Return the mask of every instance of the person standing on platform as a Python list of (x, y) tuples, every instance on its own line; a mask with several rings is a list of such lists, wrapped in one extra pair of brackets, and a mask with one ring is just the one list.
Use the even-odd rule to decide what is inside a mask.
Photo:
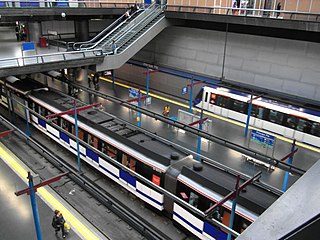
[(15, 30), (16, 36), (18, 43), (20, 40), (20, 29), (19, 25), (16, 25)]
[(54, 212), (54, 216), (52, 221), (52, 225), (55, 229), (55, 235), (56, 233), (57, 235), (60, 230), (61, 228), (62, 233), (62, 237), (64, 238), (66, 237), (65, 233), (65, 229), (64, 227), (65, 221), (64, 217), (63, 217), (61, 212), (59, 210), (55, 210)]
[(163, 110), (162, 115), (168, 117), (170, 112), (170, 106), (167, 104), (164, 108), (164, 112)]
[[(279, 11), (280, 11), (282, 6), (281, 7), (281, 2), (278, 2), (277, 7), (276, 5), (276, 10)], [(280, 15), (280, 12), (277, 12), (277, 19)]]

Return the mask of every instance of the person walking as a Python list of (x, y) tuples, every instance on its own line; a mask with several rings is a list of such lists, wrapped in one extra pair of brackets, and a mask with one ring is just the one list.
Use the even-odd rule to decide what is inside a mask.
[(113, 41), (112, 39), (112, 51), (114, 55), (117, 54), (117, 46), (114, 39)]
[(15, 30), (16, 36), (18, 43), (20, 40), (20, 29), (19, 25), (16, 25)]
[[(278, 2), (277, 7), (276, 5), (276, 10), (279, 11), (280, 11), (282, 6), (281, 7), (281, 2)], [(277, 19), (280, 15), (280, 12), (277, 12)]]
[(62, 213), (59, 210), (55, 210), (54, 213), (53, 219), (52, 221), (52, 225), (55, 229), (55, 234), (59, 234), (58, 233), (61, 229), (62, 233), (62, 237), (65, 238), (66, 238), (64, 224), (65, 224), (65, 220), (63, 216), (62, 217)]

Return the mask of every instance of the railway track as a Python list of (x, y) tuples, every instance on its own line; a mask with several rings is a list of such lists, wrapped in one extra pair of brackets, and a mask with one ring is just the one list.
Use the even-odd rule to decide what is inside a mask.
[[(24, 134), (1, 116), (1, 121), (7, 128), (16, 129), (16, 133), (8, 138), (2, 140), (8, 147), (20, 145), (19, 151), (13, 150), (25, 163), (29, 167), (40, 176), (41, 179), (46, 179), (63, 172), (68, 172), (67, 177), (64, 177), (63, 182), (53, 184), (53, 188), (68, 202), (80, 212), (85, 212), (87, 206), (97, 206), (94, 212), (95, 217), (90, 216), (86, 216), (90, 222), (93, 222), (102, 233), (109, 239), (122, 239), (126, 237), (144, 239), (174, 239), (153, 225), (144, 218), (140, 216), (106, 190), (101, 183), (101, 178), (100, 174), (90, 171), (90, 167), (83, 167), (83, 171), (80, 175), (77, 171), (77, 167), (74, 160), (67, 162), (60, 156), (59, 151), (48, 150), (40, 139), (27, 138)], [(117, 227), (118, 231), (112, 230), (111, 235), (106, 233), (104, 225), (111, 225), (111, 228)], [(114, 215), (109, 217), (108, 223), (100, 224), (96, 223), (97, 219), (105, 221), (105, 216), (112, 214)], [(73, 194), (83, 195), (85, 198), (78, 202), (73, 199)], [(75, 158), (70, 152), (70, 158)], [(183, 233), (181, 239), (186, 237)], [(32, 133), (37, 136), (36, 131)], [(32, 153), (27, 155), (25, 152)], [(73, 164), (68, 163), (73, 161)], [(46, 139), (50, 142), (52, 140)]]

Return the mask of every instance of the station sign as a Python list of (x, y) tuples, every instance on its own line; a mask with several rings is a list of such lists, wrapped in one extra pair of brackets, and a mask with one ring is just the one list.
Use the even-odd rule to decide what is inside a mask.
[(251, 140), (259, 144), (263, 144), (268, 146), (269, 147), (273, 147), (274, 145), (275, 140), (275, 136), (273, 136), (269, 134), (256, 130), (253, 129), (251, 132)]
[(24, 44), (23, 42), (21, 46), (22, 50), (22, 51), (26, 51), (35, 50), (35, 46), (34, 42), (24, 42)]
[(189, 93), (188, 92), (188, 87), (183, 87), (182, 90), (182, 95)]
[(140, 93), (139, 89), (131, 88), (129, 88), (129, 97), (132, 98), (138, 98), (139, 97), (139, 93)]

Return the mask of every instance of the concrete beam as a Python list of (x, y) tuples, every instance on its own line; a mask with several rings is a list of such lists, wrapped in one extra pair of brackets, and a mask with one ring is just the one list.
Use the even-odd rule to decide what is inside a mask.
[(305, 31), (316, 32), (320, 32), (320, 22), (305, 21), (299, 20), (280, 19), (272, 18), (255, 17), (247, 16), (219, 15), (221, 14), (209, 14), (185, 12), (165, 11), (166, 18), (171, 19), (179, 19), (191, 21), (197, 21), (222, 23), (226, 24), (227, 23), (232, 24), (254, 26), (284, 29)]
[(54, 70), (59, 69), (72, 68), (84, 66), (88, 66), (92, 65), (101, 64), (103, 61), (104, 56), (99, 56), (101, 57), (94, 57), (82, 59), (76, 59), (63, 61), (46, 63), (29, 65), (25, 66), (17, 67), (12, 67), (4, 68), (0, 69), (0, 77), (6, 77), (12, 75), (16, 75), (29, 74), (42, 72)]

